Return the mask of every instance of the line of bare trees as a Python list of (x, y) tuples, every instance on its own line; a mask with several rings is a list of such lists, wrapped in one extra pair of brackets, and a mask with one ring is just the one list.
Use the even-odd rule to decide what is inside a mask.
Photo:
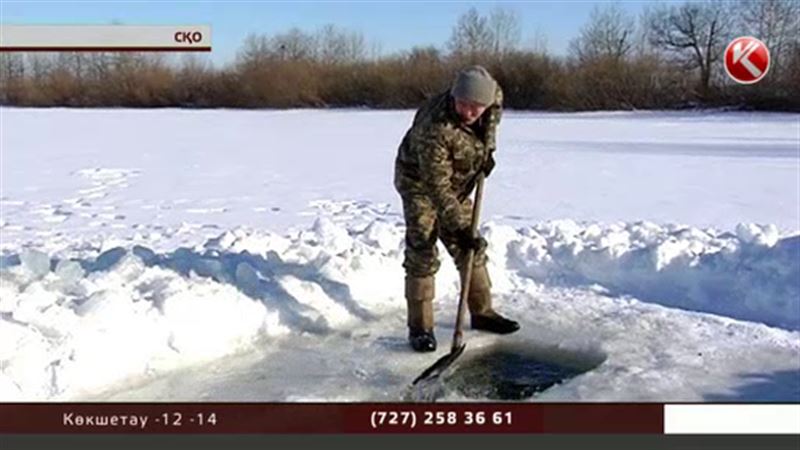
[[(312, 32), (295, 28), (273, 35), (252, 34), (245, 39), (233, 64), (217, 69), (203, 56), (125, 53), (0, 53), (0, 104), (26, 106), (224, 107), (245, 108), (278, 107), (328, 107), (361, 106), (379, 108), (414, 107), (427, 97), (446, 88), (458, 67), (478, 63), (486, 65), (504, 88), (508, 107), (522, 109), (592, 110), (597, 109), (670, 108), (693, 106), (729, 106), (769, 109), (800, 109), (800, 0), (763, 0), (713, 1), (659, 4), (649, 7), (637, 18), (615, 4), (598, 5), (570, 44), (567, 56), (553, 56), (543, 48), (541, 35), (534, 44), (522, 45), (522, 21), (512, 9), (496, 8), (485, 16), (472, 8), (460, 16), (444, 48), (420, 47), (386, 56), (360, 34), (330, 25)], [(723, 49), (734, 36), (755, 35), (768, 45), (773, 60), (769, 73), (762, 82), (749, 86), (737, 85), (726, 77), (722, 64)]]

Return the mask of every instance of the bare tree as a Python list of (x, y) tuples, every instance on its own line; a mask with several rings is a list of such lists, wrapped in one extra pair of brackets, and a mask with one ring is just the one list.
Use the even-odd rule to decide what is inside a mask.
[(171, 91), (172, 96), (176, 102), (182, 106), (196, 106), (207, 105), (213, 94), (215, 72), (211, 63), (208, 57), (204, 55), (190, 54), (183, 54), (175, 66), (174, 75), (175, 79)]
[(504, 55), (516, 49), (521, 39), (521, 25), (519, 16), (515, 11), (501, 7), (497, 7), (490, 12), (488, 20), (488, 27), (490, 31), (492, 43), (492, 49), (495, 55)]
[(370, 45), (369, 55), (369, 59), (376, 61), (380, 59), (383, 54), (383, 45), (378, 41), (372, 41)]
[(536, 54), (540, 54), (542, 55), (547, 54), (548, 50), (548, 39), (546, 34), (541, 27), (537, 27), (532, 31), (532, 35), (528, 37), (527, 42), (525, 46), (527, 50)]
[(94, 52), (87, 55), (86, 71), (88, 79), (95, 81), (107, 80), (110, 68), (111, 54), (106, 52), (102, 52), (94, 53)]
[(0, 53), (0, 104), (11, 104), (21, 102), (23, 95), (23, 89), (25, 74), (25, 68), (23, 55), (19, 53)]
[(671, 53), (689, 69), (700, 69), (700, 90), (704, 96), (708, 94), (713, 69), (721, 58), (732, 27), (733, 18), (727, 4), (713, 1), (701, 3), (687, 3), (680, 5), (662, 6), (647, 12), (648, 39), (653, 46)]
[(412, 62), (419, 62), (429, 64), (439, 64), (441, 59), (441, 53), (436, 47), (430, 46), (425, 47), (419, 46), (415, 46), (408, 52), (407, 59)]
[(79, 52), (65, 52), (56, 54), (53, 62), (53, 67), (49, 74), (47, 86), (50, 99), (60, 104), (72, 105), (84, 99), (87, 62), (84, 54)]
[(572, 40), (570, 44), (570, 54), (581, 62), (591, 61), (600, 58), (607, 58), (618, 60), (625, 58), (630, 52), (634, 43), (635, 26), (633, 18), (616, 4), (611, 4), (603, 7), (595, 6), (592, 11), (588, 23), (581, 29), (579, 37)]
[(744, 32), (762, 40), (769, 49), (771, 57), (771, 71), (779, 72), (787, 65), (792, 53), (798, 46), (800, 39), (800, 0), (746, 0), (741, 3), (738, 28)]
[(53, 53), (28, 53), (26, 56), (26, 68), (27, 68), (32, 80), (37, 83), (44, 79), (52, 69), (53, 65)]
[(322, 62), (327, 64), (346, 63), (360, 61), (366, 59), (366, 45), (364, 37), (361, 33), (344, 30), (339, 29), (333, 25), (330, 24), (323, 27), (317, 34), (319, 53), (319, 57)]
[(236, 60), (238, 65), (245, 70), (249, 70), (256, 69), (263, 66), (269, 60), (271, 55), (269, 38), (267, 36), (250, 33), (245, 39), (241, 49), (237, 54)]
[(479, 14), (475, 8), (470, 8), (467, 12), (461, 15), (453, 29), (452, 33), (447, 45), (451, 52), (456, 55), (467, 56), (473, 56), (481, 54), (487, 54), (492, 51), (494, 41), (491, 29), (487, 19)]
[(23, 55), (20, 53), (0, 53), (0, 82), (22, 77), (25, 75), (25, 71)]
[(276, 53), (279, 58), (283, 60), (310, 60), (316, 58), (317, 46), (314, 36), (303, 31), (297, 28), (293, 28), (286, 32), (274, 36), (271, 43), (272, 51)]
[(212, 70), (210, 61), (206, 57), (195, 54), (183, 54), (174, 68), (177, 75), (183, 78), (198, 78)]
[(432, 46), (422, 47), (417, 46), (413, 48), (405, 54), (402, 67), (402, 75), (403, 83), (408, 86), (408, 91), (414, 93), (415, 97), (411, 104), (415, 104), (422, 100), (440, 92), (442, 88), (449, 82), (450, 73), (439, 49)]

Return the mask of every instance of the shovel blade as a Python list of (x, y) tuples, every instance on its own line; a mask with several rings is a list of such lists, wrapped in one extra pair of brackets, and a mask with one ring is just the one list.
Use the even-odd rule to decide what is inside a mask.
[(452, 365), (455, 360), (462, 354), (467, 344), (463, 344), (440, 358), (432, 365), (428, 368), (411, 383), (415, 385), (424, 380), (432, 380), (437, 378)]

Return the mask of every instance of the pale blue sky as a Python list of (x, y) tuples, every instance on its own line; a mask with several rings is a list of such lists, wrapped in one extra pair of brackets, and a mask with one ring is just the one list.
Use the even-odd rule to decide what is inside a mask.
[[(369, 43), (376, 42), (383, 54), (408, 49), (416, 45), (444, 46), (459, 15), (473, 6), (484, 14), (499, 5), (517, 12), (521, 18), (522, 30), (522, 46), (531, 46), (538, 34), (546, 37), (548, 52), (564, 55), (570, 39), (576, 36), (595, 5), (611, 2), (591, 1), (461, 2), (382, 2), (308, 1), (304, 2), (246, 1), (28, 1), (3, 0), (0, 4), (0, 22), (10, 24), (107, 24), (114, 21), (126, 24), (210, 24), (212, 28), (212, 59), (215, 63), (224, 64), (232, 60), (245, 37), (250, 33), (277, 33), (295, 26), (310, 32), (328, 23), (362, 33)], [(617, 2), (622, 8), (637, 16), (648, 2), (637, 1)]]

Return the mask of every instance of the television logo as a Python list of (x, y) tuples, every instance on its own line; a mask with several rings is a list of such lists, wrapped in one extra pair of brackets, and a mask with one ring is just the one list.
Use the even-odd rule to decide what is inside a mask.
[(198, 44), (202, 42), (203, 36), (201, 32), (197, 31), (179, 31), (174, 34), (174, 38), (175, 42), (183, 44)]
[(746, 36), (734, 39), (727, 47), (724, 54), (724, 64), (727, 74), (736, 82), (742, 84), (754, 84), (764, 78), (769, 70), (770, 62), (770, 57), (769, 50), (763, 42), (753, 37)]

